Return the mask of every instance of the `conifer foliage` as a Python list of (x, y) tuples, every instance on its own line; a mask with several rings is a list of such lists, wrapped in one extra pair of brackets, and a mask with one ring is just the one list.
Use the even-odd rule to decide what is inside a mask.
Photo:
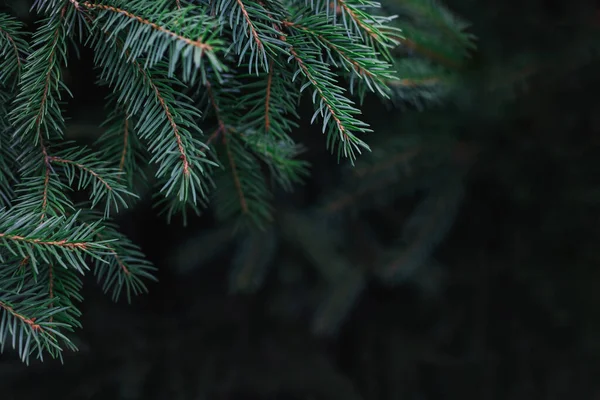
[[(272, 218), (270, 181), (289, 191), (308, 174), (308, 165), (298, 157), (302, 147), (289, 136), (300, 117), (296, 110), (302, 94), (309, 92), (315, 109), (311, 122), (320, 121), (329, 151), (352, 162), (369, 147), (360, 135), (371, 130), (361, 118), (357, 104), (369, 91), (382, 98), (397, 97), (403, 86), (413, 88), (411, 72), (391, 54), (407, 38), (389, 16), (383, 16), (378, 4), (367, 0), (189, 0), (35, 0), (31, 11), (37, 22), (28, 28), (9, 10), (0, 14), (0, 281), (0, 346), (16, 349), (25, 363), (32, 357), (61, 357), (63, 349), (76, 349), (68, 334), (80, 325), (78, 307), (83, 275), (92, 271), (102, 288), (116, 300), (146, 291), (145, 282), (153, 279), (153, 268), (136, 245), (119, 232), (113, 217), (136, 202), (140, 183), (154, 186), (157, 203), (168, 216), (212, 206), (220, 219), (231, 219), (242, 227), (264, 227)], [(113, 93), (107, 100), (108, 116), (103, 134), (91, 148), (65, 139), (64, 100), (71, 94), (63, 78), (69, 59), (83, 46), (93, 50), (98, 84), (108, 86)], [(142, 173), (149, 159), (154, 176)], [(74, 200), (81, 192), (88, 196), (83, 203)]]

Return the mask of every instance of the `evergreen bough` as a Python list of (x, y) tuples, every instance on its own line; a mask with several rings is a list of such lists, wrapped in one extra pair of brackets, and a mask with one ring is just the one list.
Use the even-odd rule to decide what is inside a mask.
[[(308, 174), (308, 164), (297, 157), (302, 149), (290, 136), (299, 116), (297, 110), (302, 93), (309, 92), (315, 109), (311, 121), (320, 120), (328, 149), (351, 162), (369, 147), (360, 136), (370, 131), (356, 104), (370, 92), (382, 98), (402, 99), (412, 97), (417, 86), (424, 98), (445, 84), (435, 64), (395, 54), (400, 45), (411, 51), (423, 44), (433, 48), (444, 41), (437, 35), (428, 35), (418, 20), (424, 15), (450, 28), (444, 34), (453, 40), (454, 47), (445, 45), (446, 57), (462, 58), (472, 38), (462, 32), (465, 26), (432, 0), (406, 0), (401, 2), (412, 21), (385, 16), (378, 3), (364, 0), (212, 0), (208, 1), (140, 0), (35, 0), (32, 10), (39, 16), (32, 35), (12, 12), (0, 13), (0, 323), (0, 345), (15, 348), (25, 363), (32, 357), (62, 357), (63, 349), (75, 349), (68, 333), (80, 326), (78, 306), (83, 275), (92, 270), (105, 291), (116, 300), (124, 293), (128, 299), (147, 290), (144, 281), (153, 279), (153, 267), (135, 245), (119, 231), (112, 218), (122, 209), (133, 206), (141, 183), (155, 186), (156, 203), (168, 217), (212, 205), (221, 220), (235, 220), (240, 227), (262, 228), (272, 220), (270, 181), (289, 191)], [(99, 85), (109, 86), (113, 93), (107, 100), (108, 115), (102, 136), (90, 147), (65, 139), (64, 97), (71, 94), (62, 79), (70, 53), (84, 46), (93, 50)], [(78, 191), (87, 194), (86, 202), (76, 202)], [(150, 159), (153, 176), (143, 174)]]

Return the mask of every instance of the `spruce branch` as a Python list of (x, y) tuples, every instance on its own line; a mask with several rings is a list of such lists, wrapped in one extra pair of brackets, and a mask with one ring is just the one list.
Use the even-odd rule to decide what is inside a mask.
[(72, 268), (82, 273), (88, 268), (84, 257), (89, 256), (96, 259), (101, 258), (107, 251), (106, 241), (95, 241), (93, 235), (95, 230), (100, 230), (100, 220), (86, 227), (77, 223), (78, 211), (70, 217), (61, 216), (57, 217), (47, 217), (40, 223), (38, 215), (13, 209), (8, 211), (4, 210), (0, 211), (0, 242), (3, 246), (12, 256), (24, 258), (28, 257), (32, 268), (37, 272), (39, 263), (54, 263), (66, 268)]
[(74, 211), (74, 205), (67, 195), (73, 190), (67, 184), (57, 177), (55, 173), (48, 168), (44, 168), (43, 174), (23, 177), (17, 185), (15, 191), (14, 209), (39, 216), (40, 221), (48, 217), (58, 217), (65, 215)]
[(60, 165), (70, 185), (73, 185), (78, 176), (77, 185), (77, 190), (84, 190), (91, 186), (91, 207), (94, 207), (101, 202), (105, 202), (104, 218), (109, 218), (111, 208), (118, 212), (120, 205), (127, 208), (128, 204), (124, 197), (131, 196), (138, 197), (129, 191), (120, 178), (122, 174), (117, 168), (107, 167), (106, 162), (96, 154), (91, 152), (85, 148), (71, 148), (48, 158), (50, 163)]
[(288, 53), (288, 46), (276, 28), (285, 17), (285, 12), (281, 4), (277, 1), (259, 2), (244, 0), (218, 0), (213, 3), (213, 9), (222, 20), (228, 22), (232, 37), (234, 51), (239, 57), (239, 63), (245, 63), (248, 67), (248, 74), (259, 73), (259, 67), (264, 71), (269, 71), (270, 59), (280, 53)]
[(327, 63), (320, 61), (320, 50), (315, 49), (305, 37), (298, 35), (290, 35), (287, 40), (292, 44), (291, 57), (298, 65), (298, 69), (295, 75), (301, 74), (309, 81), (302, 86), (301, 91), (312, 85), (313, 90), (313, 102), (317, 107), (311, 122), (319, 115), (323, 118), (323, 133), (327, 132), (327, 148), (333, 152), (337, 148), (338, 160), (342, 155), (354, 161), (362, 149), (370, 150), (369, 146), (354, 134), (371, 132), (367, 124), (355, 118), (361, 111), (354, 107), (353, 102), (343, 95), (344, 89), (336, 84), (336, 76)]
[(208, 111), (214, 115), (217, 125), (215, 132), (209, 139), (222, 167), (215, 177), (217, 188), (214, 198), (215, 211), (220, 219), (226, 219), (235, 218), (239, 225), (264, 227), (264, 223), (271, 221), (271, 194), (268, 189), (259, 161), (244, 144), (244, 138), (246, 134), (237, 130), (234, 124), (236, 120), (236, 99), (237, 89), (230, 89), (232, 81), (226, 80), (222, 83), (217, 82), (211, 83), (207, 81), (204, 101)]
[(299, 158), (305, 149), (292, 141), (278, 139), (272, 136), (264, 136), (257, 133), (245, 135), (241, 137), (247, 149), (251, 151), (262, 162), (268, 167), (271, 178), (276, 184), (286, 191), (292, 191), (296, 185), (303, 183), (305, 179), (309, 176), (309, 163)]
[[(14, 166), (18, 157), (18, 153), (15, 148), (11, 145), (12, 140), (9, 136), (9, 124), (0, 117), (0, 207), (8, 207), (11, 205), (14, 195), (14, 188), (17, 181), (17, 175)], [(0, 94), (0, 108), (2, 108), (6, 103)]]
[[(44, 354), (48, 354), (53, 358), (62, 358), (63, 347), (75, 351), (77, 349), (64, 333), (81, 326), (78, 320), (80, 313), (74, 306), (73, 300), (77, 301), (81, 299), (72, 289), (79, 287), (79, 279), (76, 271), (44, 265), (36, 271), (29, 267), (28, 259), (22, 260), (14, 259), (5, 261), (5, 265), (0, 271), (0, 353), (8, 345), (17, 350), (20, 357), (23, 361), (28, 363), (31, 356), (37, 353), (37, 358), (43, 360)], [(57, 272), (61, 279), (57, 279)]]
[[(48, 296), (51, 301), (49, 308), (55, 307), (64, 310), (55, 314), (50, 320), (64, 324), (74, 328), (81, 328), (80, 318), (82, 314), (75, 304), (84, 301), (81, 292), (83, 286), (80, 273), (74, 270), (55, 266), (49, 263), (45, 267), (46, 271), (41, 271), (40, 276), (46, 279), (48, 290)], [(42, 283), (45, 280), (41, 279)]]
[[(300, 184), (308, 174), (308, 163), (297, 158), (303, 151), (302, 146), (297, 144), (289, 135), (298, 125), (295, 120), (299, 117), (296, 111), (300, 95), (293, 81), (293, 72), (271, 59), (268, 73), (262, 73), (257, 76), (243, 76), (247, 81), (241, 88), (242, 95), (238, 100), (241, 107), (247, 110), (239, 120), (238, 129), (246, 134), (241, 137), (245, 144), (246, 148), (253, 152), (269, 169), (270, 176), (279, 186), (288, 191), (292, 190), (294, 184)], [(285, 77), (280, 79), (274, 77)]]
[(315, 15), (326, 15), (333, 25), (337, 25), (343, 27), (345, 31), (360, 38), (365, 43), (379, 49), (387, 60), (392, 60), (388, 50), (396, 45), (395, 35), (401, 36), (401, 31), (389, 24), (395, 17), (382, 16), (375, 13), (382, 6), (379, 2), (364, 0), (334, 0), (330, 1), (310, 0), (305, 0), (305, 4), (310, 7)]
[(23, 24), (19, 21), (8, 15), (4, 14), (0, 14), (0, 59), (3, 59), (0, 63), (0, 85), (9, 86), (13, 85), (17, 82), (23, 68), (24, 58), (29, 50), (29, 46), (23, 31)]
[(192, 101), (181, 94), (183, 85), (173, 78), (167, 81), (162, 77), (169, 74), (167, 63), (156, 63), (153, 68), (144, 69), (140, 59), (130, 60), (120, 57), (111, 42), (102, 41), (102, 36), (98, 36), (94, 44), (96, 55), (95, 61), (102, 68), (101, 79), (109, 84), (115, 92), (118, 102), (127, 110), (127, 114), (135, 116), (137, 122), (134, 128), (142, 140), (146, 141), (148, 149), (153, 155), (150, 161), (159, 165), (156, 176), (163, 184), (160, 190), (168, 198), (172, 193), (179, 203), (186, 203), (190, 200), (193, 205), (205, 198), (207, 189), (211, 182), (208, 172), (209, 168), (216, 164), (206, 157), (207, 146), (197, 139), (202, 133), (196, 122), (200, 117), (200, 112), (191, 105)]
[(143, 168), (141, 168), (145, 160), (150, 158), (149, 154), (135, 129), (136, 124), (134, 116), (128, 116), (126, 109), (118, 104), (114, 95), (113, 95), (109, 102), (107, 108), (112, 109), (103, 125), (106, 126), (106, 131), (95, 141), (95, 147), (99, 148), (102, 154), (100, 158), (106, 160), (120, 172), (119, 180), (123, 180), (129, 190), (134, 190), (134, 184), (139, 178), (143, 182), (147, 182), (147, 178)]
[(391, 69), (391, 64), (384, 60), (379, 59), (379, 55), (373, 47), (360, 42), (359, 37), (354, 37), (339, 25), (331, 25), (325, 20), (314, 15), (305, 16), (301, 13), (302, 17), (300, 22), (283, 22), (288, 29), (300, 31), (311, 37), (317, 47), (325, 48), (330, 62), (335, 66), (339, 64), (347, 71), (352, 71), (351, 80), (360, 79), (366, 84), (370, 91), (375, 92), (384, 98), (388, 97), (389, 89), (385, 81), (396, 78)]
[(41, 144), (44, 149), (43, 139), (62, 138), (64, 127), (64, 120), (60, 106), (61, 90), (69, 93), (67, 88), (61, 80), (61, 65), (66, 65), (67, 21), (73, 15), (69, 8), (64, 7), (61, 12), (52, 15), (42, 20), (40, 28), (33, 34), (33, 51), (28, 57), (20, 80), (18, 93), (14, 101), (14, 105), (10, 114), (11, 122), (14, 127), (13, 136), (24, 142), (36, 145)]
[(94, 260), (94, 273), (104, 292), (111, 293), (111, 297), (116, 303), (124, 293), (129, 303), (133, 296), (148, 292), (145, 280), (157, 281), (153, 274), (156, 269), (145, 257), (140, 248), (118, 230), (118, 226), (110, 221), (104, 221), (101, 230), (95, 228), (94, 222), (103, 217), (92, 211), (83, 216), (83, 224), (94, 230), (93, 235), (98, 241), (107, 242), (106, 246), (107, 252)]
[(221, 157), (223, 164), (227, 163), (226, 171), (230, 176), (229, 183), (221, 178), (216, 200), (216, 211), (220, 219), (224, 220), (234, 217), (240, 217), (239, 222), (246, 222), (249, 218), (252, 225), (263, 228), (265, 222), (272, 221), (271, 193), (268, 189), (263, 173), (257, 159), (243, 147), (243, 143), (235, 132), (225, 132), (222, 137), (224, 150)]
[(218, 36), (219, 32), (217, 21), (205, 13), (198, 13), (197, 7), (190, 6), (172, 10), (169, 0), (155, 0), (150, 3), (145, 0), (126, 1), (122, 0), (112, 0), (101, 3), (82, 2), (81, 5), (94, 12), (94, 28), (109, 36), (103, 39), (113, 44), (124, 35), (124, 39), (120, 45), (121, 51), (120, 57), (126, 56), (128, 63), (144, 57), (143, 68), (148, 69), (160, 62), (168, 55), (167, 77), (173, 77), (176, 69), (180, 67), (184, 81), (189, 82), (194, 81), (199, 73), (204, 81), (206, 64), (204, 59), (208, 58), (209, 66), (215, 71), (222, 72), (224, 67), (215, 54), (222, 51), (224, 43)]
[(256, 132), (263, 137), (272, 137), (282, 141), (292, 141), (289, 135), (293, 129), (298, 127), (296, 120), (300, 118), (296, 110), (299, 102), (300, 94), (293, 80), (293, 72), (286, 68), (284, 60), (279, 57), (277, 64), (271, 58), (268, 72), (264, 72), (257, 75), (240, 76), (245, 81), (241, 86), (238, 102), (240, 108), (246, 110), (240, 117), (238, 124), (240, 130), (246, 132)]
[[(392, 61), (391, 50), (405, 39), (424, 44), (445, 45), (435, 34), (419, 36), (417, 28), (404, 37), (389, 17), (378, 15), (378, 3), (362, 0), (283, 2), (276, 0), (192, 0), (184, 2), (168, 0), (36, 0), (33, 9), (41, 18), (33, 36), (23, 34), (24, 26), (14, 18), (0, 13), (0, 168), (0, 229), (0, 345), (11, 344), (26, 362), (31, 355), (61, 357), (63, 348), (75, 349), (66, 334), (79, 326), (82, 276), (91, 269), (102, 287), (114, 300), (144, 293), (155, 269), (133, 242), (120, 232), (112, 217), (137, 197), (138, 182), (155, 185), (157, 202), (170, 219), (175, 213), (200, 212), (210, 201), (217, 217), (249, 227), (267, 228), (266, 236), (249, 236), (242, 246), (232, 278), (232, 289), (250, 290), (257, 288), (276, 246), (261, 240), (273, 238), (273, 191), (276, 185), (288, 191), (308, 177), (308, 164), (300, 158), (303, 146), (291, 137), (298, 126), (300, 95), (310, 88), (315, 111), (311, 123), (321, 117), (328, 149), (353, 161), (368, 146), (359, 136), (370, 131), (353, 99), (371, 92), (379, 98), (419, 95), (453, 82), (432, 67)], [(111, 88), (105, 129), (96, 142), (98, 152), (64, 140), (63, 96), (71, 94), (62, 79), (68, 66), (67, 43), (89, 45), (102, 84)], [(332, 303), (324, 308), (322, 331), (338, 323), (331, 318), (346, 297), (361, 293), (362, 276), (349, 277), (346, 289), (333, 283), (343, 277), (343, 265), (321, 271), (332, 283)], [(367, 173), (352, 176), (361, 184), (371, 176), (406, 177), (401, 168), (378, 160)], [(336, 254), (326, 244), (316, 243), (323, 254), (310, 256), (326, 262)], [(313, 245), (316, 236), (307, 227), (300, 241)], [(72, 194), (84, 190), (89, 199), (75, 205)], [(461, 25), (437, 15), (433, 24)], [(145, 177), (143, 167), (149, 160), (155, 177)], [(255, 253), (259, 241), (266, 254)], [(452, 38), (459, 50), (465, 44)]]

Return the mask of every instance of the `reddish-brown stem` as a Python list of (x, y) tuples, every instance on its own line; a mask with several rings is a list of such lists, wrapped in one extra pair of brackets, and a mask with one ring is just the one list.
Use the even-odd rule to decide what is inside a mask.
[(31, 327), (34, 331), (38, 331), (42, 330), (40, 325), (35, 323), (35, 318), (28, 318), (23, 315), (18, 313), (11, 307), (4, 303), (0, 301), (0, 308), (4, 309), (6, 311), (11, 314), (16, 318), (20, 320)]
[(193, 40), (180, 35), (157, 24), (134, 14), (130, 12), (116, 7), (100, 4), (93, 4), (87, 1), (79, 4), (84, 5), (87, 9), (92, 9), (108, 11), (120, 14), (149, 26), (156, 30), (168, 35), (187, 44), (201, 49), (205, 51), (213, 51), (213, 47), (198, 40)]
[(269, 115), (270, 109), (271, 91), (273, 72), (273, 60), (271, 59), (269, 63), (269, 70), (268, 74), (265, 101), (265, 130), (267, 134), (270, 129), (270, 113)]
[(4, 35), (11, 44), (15, 53), (15, 54), (17, 61), (17, 67), (18, 71), (20, 71), (22, 66), (21, 59), (19, 54), (18, 47), (17, 47), (13, 37), (7, 32), (5, 31), (0, 28), (0, 33)]
[(71, 160), (64, 159), (59, 157), (51, 156), (49, 158), (50, 162), (53, 162), (73, 165), (80, 169), (89, 173), (105, 186), (108, 190), (112, 191), (113, 189), (99, 174), (85, 166), (84, 165)]
[(124, 125), (123, 144), (123, 148), (119, 165), (119, 171), (123, 171), (128, 147), (129, 131), (128, 126), (129, 128), (129, 121), (127, 117), (125, 119)]
[(40, 239), (28, 238), (23, 236), (17, 235), (13, 235), (2, 233), (0, 233), (0, 238), (5, 238), (9, 240), (17, 241), (21, 241), (33, 244), (40, 245), (55, 246), (67, 248), (72, 249), (79, 249), (84, 250), (88, 248), (88, 243), (84, 242), (70, 242), (66, 240), (52, 241), (45, 241)]
[(227, 137), (226, 127), (224, 122), (220, 116), (220, 111), (210, 83), (206, 82), (207, 91), (211, 105), (214, 110), (218, 123), (218, 128), (209, 140), (219, 134), (222, 134), (222, 141), (225, 146), (230, 165), (235, 186), (239, 196), (241, 209), (244, 213), (248, 213), (248, 207), (241, 185), (235, 162)]
[(243, 0), (236, 0), (249, 27), (255, 42), (259, 50), (263, 48), (262, 43), (255, 28), (249, 15), (242, 1)]

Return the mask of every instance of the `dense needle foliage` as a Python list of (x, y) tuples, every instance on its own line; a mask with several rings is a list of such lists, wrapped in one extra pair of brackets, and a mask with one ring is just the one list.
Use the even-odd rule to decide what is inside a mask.
[[(212, 207), (221, 221), (232, 220), (241, 229), (262, 229), (273, 220), (271, 200), (273, 185), (290, 191), (308, 175), (308, 164), (301, 159), (302, 145), (290, 136), (300, 118), (321, 122), (327, 148), (341, 160), (352, 162), (370, 147), (362, 134), (372, 131), (360, 116), (359, 105), (368, 94), (396, 101), (439, 98), (447, 86), (437, 64), (409, 57), (407, 52), (423, 47), (442, 47), (448, 57), (462, 60), (472, 45), (464, 25), (433, 0), (405, 0), (400, 20), (386, 15), (377, 3), (364, 0), (305, 1), (299, 0), (217, 0), (213, 1), (129, 0), (78, 1), (74, 0), (36, 0), (28, 16), (37, 21), (27, 28), (13, 7), (0, 14), (0, 203), (0, 345), (16, 349), (24, 362), (31, 357), (60, 357), (64, 348), (75, 349), (68, 333), (79, 326), (78, 304), (83, 275), (92, 271), (106, 292), (116, 300), (123, 294), (129, 298), (146, 290), (145, 281), (153, 279), (153, 267), (135, 245), (122, 235), (113, 221), (116, 214), (135, 203), (141, 186), (153, 186), (157, 204), (167, 217)], [(106, 100), (107, 117), (101, 137), (90, 147), (65, 138), (64, 101), (70, 94), (64, 78), (69, 59), (85, 46), (93, 52), (98, 84), (109, 87), (113, 94)], [(303, 94), (308, 92), (315, 107), (313, 116), (298, 115), (298, 105)], [(425, 29), (423, 17), (446, 27), (444, 38)]]

